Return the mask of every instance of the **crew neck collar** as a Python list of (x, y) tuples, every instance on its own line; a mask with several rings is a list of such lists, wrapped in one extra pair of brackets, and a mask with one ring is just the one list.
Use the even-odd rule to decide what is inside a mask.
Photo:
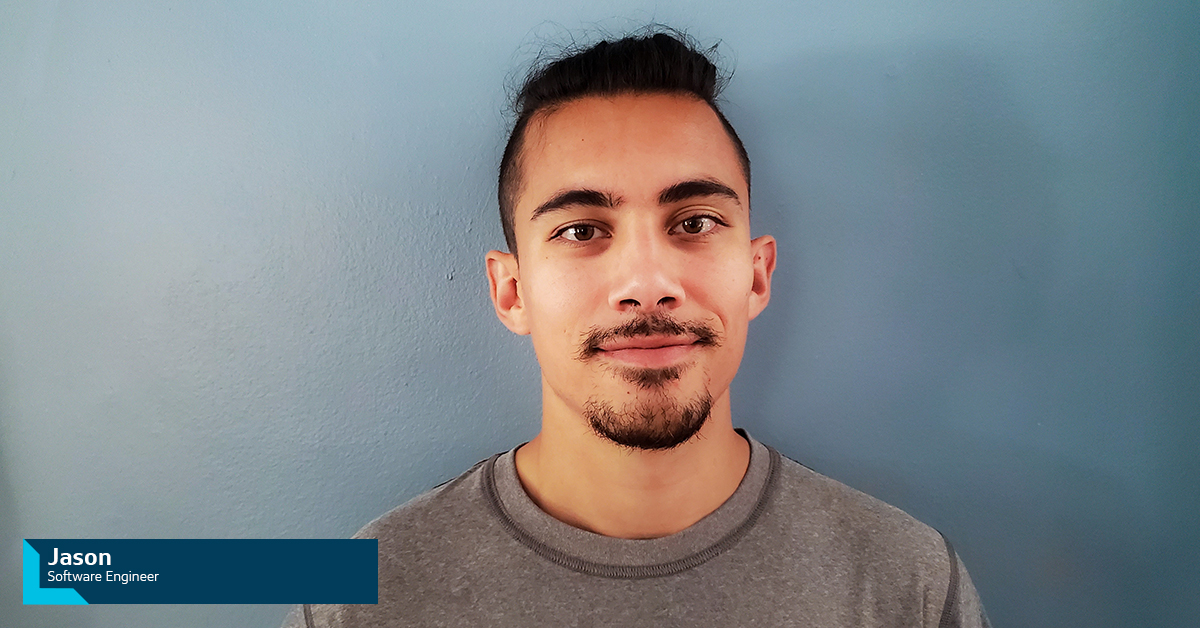
[(779, 453), (755, 440), (739, 429), (738, 433), (750, 443), (750, 459), (747, 470), (736, 490), (721, 506), (688, 528), (669, 536), (651, 539), (623, 539), (605, 536), (577, 528), (556, 519), (539, 508), (526, 493), (516, 472), (515, 449), (492, 457), (483, 467), (483, 488), (492, 511), (515, 538), (544, 558), (579, 572), (611, 578), (638, 578), (663, 576), (689, 569), (718, 555), (735, 544), (754, 524), (766, 505), (779, 464)]

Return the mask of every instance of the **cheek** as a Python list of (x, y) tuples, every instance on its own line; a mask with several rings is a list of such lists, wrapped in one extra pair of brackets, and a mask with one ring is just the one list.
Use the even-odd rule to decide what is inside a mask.
[(748, 317), (749, 299), (753, 285), (753, 266), (741, 261), (739, 255), (730, 255), (703, 266), (695, 266), (691, 275), (692, 293), (704, 308), (712, 312), (721, 319), (722, 324), (729, 332), (745, 326)]
[(580, 334), (592, 325), (589, 313), (593, 308), (594, 297), (597, 290), (594, 281), (589, 281), (587, 274), (571, 267), (552, 271), (537, 271), (526, 274), (523, 278), (521, 290), (536, 351), (565, 343), (577, 343)]
[(708, 296), (711, 310), (719, 317), (722, 328), (722, 345), (720, 349), (721, 356), (717, 368), (719, 374), (717, 379), (726, 378), (732, 379), (741, 361), (748, 333), (750, 316), (750, 297), (753, 285), (753, 266), (741, 260), (741, 256), (729, 256), (733, 259), (725, 262), (710, 284)]

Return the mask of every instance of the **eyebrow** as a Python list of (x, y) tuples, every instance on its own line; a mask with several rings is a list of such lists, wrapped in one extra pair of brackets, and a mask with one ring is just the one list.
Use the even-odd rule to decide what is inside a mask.
[[(546, 214), (561, 210), (571, 206), (596, 207), (613, 209), (622, 204), (625, 200), (610, 193), (592, 189), (582, 188), (561, 191), (535, 209), (532, 213), (530, 220), (535, 220)], [(658, 204), (665, 205), (694, 198), (716, 196), (729, 198), (740, 205), (742, 200), (732, 188), (714, 179), (695, 179), (679, 182), (668, 187), (659, 194)]]
[(714, 179), (697, 179), (680, 182), (665, 189), (659, 195), (658, 203), (664, 205), (674, 203), (685, 200), (699, 197), (716, 196), (726, 197), (736, 202), (740, 205), (741, 201), (736, 192), (728, 186)]
[(560, 192), (547, 201), (538, 206), (533, 212), (530, 220), (535, 220), (541, 216), (571, 206), (580, 206), (610, 208), (614, 208), (621, 204), (624, 200), (609, 193), (591, 189), (572, 189)]

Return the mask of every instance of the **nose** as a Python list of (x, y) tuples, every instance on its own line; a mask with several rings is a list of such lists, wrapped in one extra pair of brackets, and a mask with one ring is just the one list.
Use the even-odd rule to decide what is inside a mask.
[(676, 256), (665, 234), (643, 232), (629, 235), (610, 249), (609, 254), (615, 257), (609, 302), (611, 307), (623, 312), (636, 309), (646, 311), (674, 309), (683, 303), (685, 295), (681, 280), (682, 260)]

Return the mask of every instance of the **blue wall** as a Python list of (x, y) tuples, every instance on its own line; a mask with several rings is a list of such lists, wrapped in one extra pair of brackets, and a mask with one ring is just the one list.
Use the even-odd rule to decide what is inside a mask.
[(4, 626), (276, 626), (287, 609), (275, 606), (22, 608), (16, 584), (21, 537), (344, 537), (391, 506), (536, 433), (539, 373), (528, 343), (501, 328), (486, 299), (481, 256), (503, 242), (495, 216), (493, 174), (505, 135), (505, 88), (542, 46), (580, 28), (617, 31), (654, 19), (681, 27), (719, 48), (736, 72), (726, 108), (754, 158), (755, 231), (779, 237), (781, 258), (772, 305), (756, 322), (734, 394), (735, 422), (798, 460), (910, 511), (957, 542), (997, 626), (1186, 626), (1200, 615), (1200, 213), (1200, 12), (1191, 2), (811, 2), (805, 3), (561, 2), (543, 7), (448, 1), (419, 8), (383, 4), (117, 1), (94, 4), (18, 1), (0, 4), (0, 539)]

